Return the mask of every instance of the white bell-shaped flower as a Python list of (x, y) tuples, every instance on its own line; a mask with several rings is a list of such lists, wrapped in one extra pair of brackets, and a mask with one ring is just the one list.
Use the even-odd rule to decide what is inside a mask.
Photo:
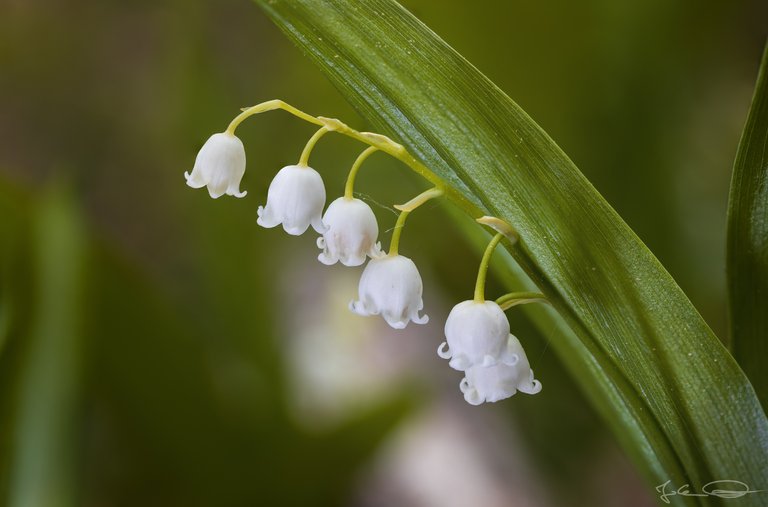
[(243, 198), (247, 192), (239, 190), (240, 183), (245, 171), (246, 163), (246, 157), (244, 147), (240, 139), (232, 134), (226, 132), (213, 134), (205, 143), (199, 151), (191, 174), (185, 171), (184, 175), (188, 186), (195, 188), (201, 188), (207, 185), (210, 196), (215, 199), (225, 194)]
[(327, 209), (322, 220), (327, 229), (323, 235), (317, 241), (317, 246), (324, 251), (317, 257), (323, 264), (330, 265), (340, 261), (344, 266), (358, 266), (364, 263), (367, 256), (374, 258), (382, 255), (380, 246), (377, 242), (378, 232), (378, 226), (375, 215), (368, 204), (356, 198), (340, 197), (332, 202)]
[(472, 299), (458, 304), (450, 312), (445, 325), (446, 342), (442, 343), (438, 349), (438, 354), (441, 358), (450, 359), (449, 365), (456, 370), (464, 371), (475, 365), (491, 366), (504, 359), (503, 354), (510, 330), (508, 320), (499, 305), (492, 301), (477, 302)]
[(535, 394), (541, 391), (542, 386), (539, 381), (535, 380), (526, 355), (519, 341), (514, 335), (509, 335), (504, 354), (508, 362), (500, 362), (492, 366), (475, 365), (467, 369), (465, 378), (460, 382), (460, 389), (466, 401), (474, 406), (487, 402), (494, 402), (511, 397), (518, 391), (528, 394)]
[(419, 316), (418, 312), (423, 308), (422, 294), (423, 290), (422, 280), (418, 271), (412, 260), (401, 255), (390, 255), (370, 260), (363, 272), (359, 284), (359, 301), (350, 302), (350, 309), (361, 316), (381, 315), (392, 328), (399, 329), (404, 329), (410, 320), (419, 325), (428, 323), (428, 315)]
[(293, 235), (302, 235), (310, 225), (320, 234), (325, 233), (325, 228), (322, 222), (322, 211), (325, 204), (326, 196), (323, 180), (318, 172), (309, 167), (293, 165), (284, 167), (277, 173), (269, 187), (266, 207), (258, 207), (258, 224), (266, 228), (271, 228), (281, 224), (287, 233)]

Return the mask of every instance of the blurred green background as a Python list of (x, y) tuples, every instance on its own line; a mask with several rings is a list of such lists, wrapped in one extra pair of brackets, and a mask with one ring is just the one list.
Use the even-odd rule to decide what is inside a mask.
[[(413, 214), (400, 247), (421, 269), (430, 324), (395, 333), (378, 319), (361, 319), (345, 309), (355, 295), (359, 269), (328, 268), (317, 262), (313, 233), (297, 238), (256, 226), (256, 211), (276, 170), (296, 160), (313, 127), (279, 111), (251, 119), (238, 130), (248, 154), (247, 199), (213, 199), (186, 186), (182, 175), (209, 134), (222, 130), (241, 107), (278, 97), (310, 113), (338, 117), (362, 130), (367, 127), (317, 71), (248, 0), (121, 1), (1, 0), (0, 15), (0, 502), (13, 506), (251, 506), (255, 505), (452, 506), (653, 506), (653, 487), (644, 483), (548, 349), (546, 333), (538, 333), (514, 310), (508, 314), (545, 389), (541, 394), (478, 407), (465, 405), (457, 388), (460, 376), (435, 355), (449, 307), (470, 296), (479, 257), (445, 209), (434, 204)], [(494, 1), (480, 2), (408, 0), (404, 4), (523, 106), (553, 137), (667, 267), (717, 333), (725, 339), (724, 268), (725, 213), (731, 167), (768, 28), (768, 7), (763, 1)], [(374, 206), (386, 246), (395, 217), (390, 205), (409, 199), (426, 185), (380, 153), (369, 159), (356, 187)], [(329, 135), (316, 148), (312, 163), (324, 176), (330, 200), (341, 193), (348, 168), (362, 147)]]

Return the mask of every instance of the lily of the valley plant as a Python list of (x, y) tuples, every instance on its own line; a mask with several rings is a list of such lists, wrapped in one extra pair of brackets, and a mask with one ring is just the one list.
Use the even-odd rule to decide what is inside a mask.
[[(258, 224), (269, 229), (281, 225), (289, 235), (301, 235), (311, 227), (318, 233), (319, 261), (327, 265), (361, 266), (370, 258), (360, 277), (358, 300), (349, 302), (350, 311), (362, 316), (380, 315), (392, 328), (403, 329), (410, 323), (425, 324), (430, 320), (423, 310), (423, 283), (417, 267), (411, 259), (399, 253), (400, 238), (408, 215), (424, 203), (445, 194), (445, 186), (433, 173), (419, 163), (400, 145), (382, 135), (356, 131), (338, 120), (311, 116), (279, 100), (271, 100), (243, 110), (230, 124), (226, 131), (212, 135), (199, 151), (192, 173), (185, 173), (187, 184), (194, 189), (206, 186), (213, 199), (225, 194), (243, 198), (247, 192), (240, 192), (240, 183), (245, 171), (245, 150), (235, 131), (246, 118), (265, 111), (281, 109), (320, 127), (307, 143), (296, 165), (289, 165), (279, 170), (269, 186), (266, 205), (258, 208)], [(476, 220), (498, 232), (490, 242), (481, 261), (473, 299), (459, 303), (452, 310), (445, 324), (446, 341), (438, 347), (438, 356), (449, 360), (449, 366), (465, 375), (458, 385), (467, 402), (474, 405), (502, 400), (520, 392), (533, 395), (541, 391), (541, 383), (536, 380), (520, 341), (512, 334), (504, 310), (519, 304), (546, 301), (539, 293), (509, 293), (494, 301), (485, 301), (485, 282), (491, 255), (500, 240), (517, 241), (517, 233), (510, 225), (495, 217), (484, 217)], [(435, 185), (403, 205), (394, 206), (400, 211), (387, 253), (378, 241), (378, 224), (369, 204), (354, 197), (355, 178), (364, 161), (377, 150), (389, 153)], [(308, 164), (315, 144), (328, 132), (341, 133), (367, 144), (350, 169), (343, 195), (333, 200), (325, 211), (326, 191), (321, 175)]]

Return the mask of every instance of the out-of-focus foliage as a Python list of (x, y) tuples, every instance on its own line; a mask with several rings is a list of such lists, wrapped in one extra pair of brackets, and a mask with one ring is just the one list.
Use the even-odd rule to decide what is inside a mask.
[[(422, 267), (432, 323), (404, 339), (386, 336), (401, 358), (415, 357), (405, 379), (329, 424), (296, 411), (285, 328), (311, 312), (293, 299), (297, 290), (323, 290), (317, 280), (342, 273), (317, 264), (314, 237), (292, 238), (256, 227), (256, 207), (264, 202), (268, 182), (279, 167), (294, 162), (313, 128), (277, 112), (250, 121), (239, 129), (247, 151), (246, 200), (214, 200), (185, 186), (182, 171), (190, 169), (197, 150), (212, 132), (223, 129), (240, 107), (277, 96), (316, 114), (339, 117), (362, 130), (367, 127), (325, 79), (250, 2), (244, 0), (143, 2), (10, 0), (0, 5), (0, 410), (0, 501), (8, 504), (19, 467), (19, 424), (38, 310), (45, 297), (36, 258), (35, 224), (50, 196), (65, 191), (64, 219), (75, 220), (84, 244), (75, 247), (87, 261), (76, 284), (81, 289), (76, 394), (69, 410), (76, 425), (69, 452), (72, 496), (59, 502), (80, 505), (337, 505), (346, 501), (374, 502), (358, 491), (398, 422), (434, 404), (449, 404), (472, 431), (466, 446), (487, 435), (496, 449), (507, 451), (516, 441), (530, 456), (553, 505), (618, 505), (629, 493), (645, 506), (655, 492), (644, 489), (543, 339), (515, 311), (508, 314), (546, 388), (541, 394), (479, 409), (462, 406), (455, 376), (433, 353), (448, 305), (470, 295), (478, 258), (438, 208), (421, 210), (410, 219), (401, 247)], [(682, 2), (473, 2), (413, 0), (404, 3), (526, 108), (552, 135), (662, 261), (720, 336), (725, 329), (723, 255), (727, 182), (765, 34), (766, 5), (758, 0), (720, 3)], [(360, 173), (358, 190), (387, 205), (409, 199), (423, 184), (378, 154)], [(355, 143), (329, 138), (313, 154), (331, 196), (342, 191), (346, 171), (360, 149)], [(432, 476), (441, 480), (473, 461), (452, 458), (433, 461)], [(376, 206), (385, 242), (395, 215)], [(489, 280), (489, 294), (502, 290), (497, 280)], [(465, 442), (443, 442), (448, 452)], [(407, 347), (423, 342), (424, 355)], [(55, 267), (65, 274), (73, 267), (60, 263)], [(524, 438), (513, 438), (517, 420)], [(510, 19), (525, 20), (509, 31)], [(314, 291), (317, 302), (330, 297)], [(483, 463), (500, 461), (493, 453)]]
[[(76, 231), (84, 226), (68, 194), (63, 204), (55, 187), (53, 203), (47, 196), (28, 198), (29, 211), (34, 211), (30, 241), (18, 245), (31, 259), (30, 266), (16, 265), (36, 280), (26, 301), (22, 297), (26, 289), (18, 279), (7, 293), (14, 305), (24, 304), (25, 312), (12, 312), (8, 348), (2, 359), (9, 368), (8, 422), (3, 466), (9, 505), (76, 505), (84, 493), (88, 503), (119, 502), (198, 505), (241, 505), (263, 500), (291, 505), (334, 504), (346, 494), (346, 482), (405, 407), (400, 403), (385, 402), (330, 431), (314, 434), (292, 419), (281, 395), (285, 389), (275, 342), (268, 339), (270, 302), (258, 293), (271, 284), (261, 279), (260, 258), (267, 254), (252, 241), (256, 234), (226, 234), (226, 230), (255, 230), (243, 214), (217, 214), (218, 227), (210, 229), (205, 242), (242, 256), (241, 271), (200, 268), (202, 291), (191, 290), (171, 297), (110, 246), (98, 241), (93, 244)], [(301, 477), (304, 487), (288, 487), (293, 476)], [(232, 293), (233, 299), (216, 301), (211, 295)], [(87, 274), (82, 271), (85, 250), (90, 250)], [(77, 315), (87, 315), (84, 330)], [(87, 299), (77, 297), (86, 286)]]
[(61, 506), (74, 505), (77, 475), (74, 468), (78, 422), (82, 344), (83, 287), (87, 279), (84, 268), (87, 264), (84, 232), (80, 218), (73, 207), (72, 196), (63, 188), (55, 187), (36, 200), (30, 223), (29, 257), (32, 279), (33, 300), (21, 353), (14, 413), (13, 442), (9, 449), (13, 460), (8, 469), (10, 482), (9, 505), (40, 505)]

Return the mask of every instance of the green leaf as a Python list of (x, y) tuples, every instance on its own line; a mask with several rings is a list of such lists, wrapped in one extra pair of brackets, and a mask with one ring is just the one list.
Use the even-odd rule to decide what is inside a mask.
[[(569, 328), (550, 336), (554, 348), (615, 429), (620, 440), (654, 485), (670, 480), (675, 487), (690, 483), (695, 489), (715, 479), (738, 479), (757, 489), (768, 487), (768, 424), (753, 389), (744, 374), (664, 268), (551, 139), (512, 100), (418, 20), (393, 1), (313, 0), (256, 0), (274, 22), (314, 61), (352, 104), (378, 131), (392, 136), (454, 189), (446, 195), (473, 217), (485, 212), (512, 223), (523, 238), (517, 246), (505, 245), (528, 276), (547, 297)], [(672, 496), (677, 505), (712, 505), (716, 498)], [(755, 493), (741, 498), (741, 505), (759, 505), (765, 500)], [(555, 318), (544, 308), (547, 319)]]
[(729, 205), (727, 265), (731, 339), (731, 347), (735, 357), (753, 384), (764, 408), (768, 407), (768, 370), (765, 366), (765, 361), (768, 356), (768, 46), (766, 46), (751, 107), (738, 150), (732, 180)]

